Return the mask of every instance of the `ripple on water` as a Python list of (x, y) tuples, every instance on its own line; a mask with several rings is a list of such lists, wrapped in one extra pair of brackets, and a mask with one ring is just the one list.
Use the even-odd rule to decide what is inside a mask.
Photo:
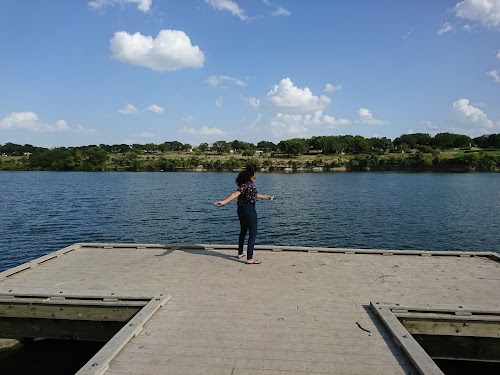
[[(298, 246), (349, 247), (391, 249), (500, 251), (500, 245), (497, 239), (500, 228), (500, 178), (499, 174), (353, 173), (309, 174), (260, 174), (255, 182), (260, 193), (276, 195), (276, 200), (258, 202), (259, 228), (257, 244)], [(194, 243), (237, 243), (239, 228), (234, 201), (223, 207), (215, 207), (212, 202), (224, 198), (235, 189), (234, 173), (98, 173), (0, 172), (0, 270), (6, 269), (77, 242)]]

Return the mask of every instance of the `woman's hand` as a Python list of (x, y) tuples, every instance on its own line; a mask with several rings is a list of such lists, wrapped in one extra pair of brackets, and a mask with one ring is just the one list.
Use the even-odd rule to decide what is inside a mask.
[(274, 198), (274, 196), (266, 195), (257, 194), (257, 198), (260, 199), (273, 200)]
[(217, 206), (222, 206), (236, 198), (241, 194), (239, 191), (235, 191), (227, 197), (227, 198), (222, 201), (218, 201), (214, 203)]

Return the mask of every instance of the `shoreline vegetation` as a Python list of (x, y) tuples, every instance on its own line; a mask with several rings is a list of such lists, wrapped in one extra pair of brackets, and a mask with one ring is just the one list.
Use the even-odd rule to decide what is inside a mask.
[(473, 139), (464, 135), (448, 133), (440, 133), (433, 137), (423, 133), (401, 135), (393, 141), (386, 138), (366, 138), (359, 136), (322, 136), (309, 139), (296, 138), (276, 143), (261, 141), (257, 145), (236, 140), (232, 142), (218, 141), (211, 144), (203, 143), (195, 147), (175, 141), (158, 144), (126, 144), (72, 147), (47, 148), (9, 143), (0, 146), (0, 171), (156, 171), (160, 172), (175, 171), (236, 171), (242, 169), (247, 163), (255, 163), (261, 171), (276, 172), (339, 172), (362, 171), (417, 171), (456, 172), (477, 171), (500, 172), (500, 134), (485, 135)]

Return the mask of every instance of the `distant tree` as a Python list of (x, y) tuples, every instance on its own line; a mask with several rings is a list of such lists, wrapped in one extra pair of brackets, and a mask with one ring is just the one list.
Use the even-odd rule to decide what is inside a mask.
[(206, 152), (208, 149), (209, 145), (206, 143), (202, 143), (198, 146), (198, 150), (201, 152)]
[(159, 149), (158, 145), (157, 145), (153, 143), (148, 143), (144, 145), (144, 150), (151, 152), (156, 151), (160, 150)]
[(432, 138), (429, 134), (425, 133), (414, 133), (414, 136), (415, 134), (417, 140), (416, 145), (419, 146), (430, 146), (432, 142)]
[(138, 152), (142, 152), (144, 150), (144, 146), (140, 144), (132, 144), (130, 148), (132, 150)]
[(100, 148), (105, 151), (109, 153), (113, 152), (112, 151), (112, 146), (104, 144), (99, 144), (99, 148)]
[(351, 143), (351, 152), (354, 154), (364, 154), (368, 153), (371, 149), (369, 142), (364, 137), (360, 136), (356, 136), (352, 138)]
[(309, 150), (309, 146), (305, 139), (296, 138), (288, 140), (279, 142), (278, 147), (282, 152), (287, 154), (290, 155), (297, 155), (304, 154)]
[(245, 142), (237, 140), (235, 140), (230, 143), (231, 147), (235, 150), (242, 151), (250, 149), (254, 149), (255, 151), (256, 146), (250, 143)]
[(139, 169), (140, 165), (139, 151), (136, 149), (131, 149), (125, 156), (123, 161), (122, 164), (125, 170), (131, 171), (135, 171)]
[(432, 143), (434, 147), (442, 150), (445, 149), (453, 148), (455, 144), (456, 134), (446, 132), (444, 133), (439, 133), (434, 136)]
[(480, 137), (477, 137), (473, 139), (474, 144), (481, 148), (500, 148), (500, 134), (491, 134), (489, 135), (484, 135)]
[(330, 154), (341, 153), (345, 151), (349, 147), (351, 136), (346, 137), (342, 136), (320, 136), (311, 138), (309, 142), (311, 147), (316, 150), (321, 150), (323, 154)]
[(345, 146), (344, 151), (345, 153), (352, 154), (354, 153), (353, 140), (354, 142), (354, 136), (350, 135), (344, 135), (346, 136), (341, 136), (340, 138), (343, 142)]
[(21, 145), (9, 142), (3, 145), (0, 145), (0, 154), (5, 154), (11, 156), (21, 156), (25, 153), (29, 152), (30, 153), (42, 152), (47, 150), (46, 148), (38, 147), (33, 146), (29, 144)]
[(0, 152), (11, 156), (22, 155), (22, 146), (9, 142), (0, 147)]
[(433, 153), (434, 149), (430, 146), (424, 145), (418, 145), (418, 150), (423, 153)]
[(424, 133), (413, 133), (411, 134), (404, 134), (394, 140), (394, 144), (399, 150), (402, 143), (407, 144), (410, 149), (418, 148), (419, 145), (423, 145), (427, 146), (431, 145), (432, 141), (432, 137), (428, 134)]
[(466, 148), (471, 146), (473, 142), (473, 141), (469, 136), (465, 135), (456, 134), (455, 137), (453, 145), (456, 148)]
[(321, 144), (322, 146), (321, 138), (323, 138), (324, 137), (313, 136), (312, 138), (308, 139), (307, 139), (310, 149), (318, 150), (322, 150)]
[(175, 141), (171, 141), (167, 142), (162, 143), (164, 144), (159, 145), (159, 149), (164, 152), (174, 152), (181, 151), (185, 149), (183, 144), (181, 142)]
[(404, 152), (407, 152), (410, 148), (410, 146), (406, 143), (402, 143), (398, 145), (398, 149)]
[(384, 152), (393, 148), (394, 147), (393, 142), (389, 139), (385, 137), (381, 138), (377, 138), (376, 137), (368, 139), (368, 142), (372, 150), (381, 150)]
[(333, 153), (340, 154), (345, 152), (349, 146), (350, 142), (349, 141), (350, 137), (346, 136), (342, 136), (338, 137), (329, 137), (328, 148), (328, 153)]
[(324, 154), (329, 154), (334, 153), (334, 149), (331, 146), (333, 142), (332, 142), (334, 137), (330, 136), (316, 136), (309, 139), (308, 142), (310, 149), (318, 151), (320, 151)]
[(212, 148), (213, 151), (220, 154), (228, 153), (230, 150), (230, 145), (228, 142), (220, 140), (213, 143)]
[(100, 148), (105, 151), (109, 153), (125, 153), (129, 151), (130, 150), (130, 146), (125, 144), (118, 144), (110, 145), (100, 144), (99, 147)]
[(107, 159), (107, 153), (103, 150), (96, 146), (82, 148), (82, 153), (84, 157), (83, 165), (83, 169), (87, 171), (100, 171), (105, 170), (105, 167)]
[(473, 139), (474, 144), (478, 147), (481, 148), (487, 148), (488, 146), (488, 136), (484, 135), (483, 136), (477, 137)]
[(33, 154), (29, 159), (29, 160), (28, 164), (30, 169), (39, 170), (49, 170), (52, 164), (52, 162), (49, 149), (45, 151)]
[(276, 146), (273, 142), (267, 141), (261, 141), (257, 144), (257, 148), (267, 153), (276, 151), (277, 149), (277, 144)]
[(500, 148), (500, 134), (492, 134), (488, 136), (488, 141), (490, 149), (491, 148)]
[(235, 141), (231, 142), (231, 147), (236, 151), (242, 152), (244, 157), (245, 156), (251, 156), (255, 153), (256, 149), (255, 145), (251, 143), (234, 140)]

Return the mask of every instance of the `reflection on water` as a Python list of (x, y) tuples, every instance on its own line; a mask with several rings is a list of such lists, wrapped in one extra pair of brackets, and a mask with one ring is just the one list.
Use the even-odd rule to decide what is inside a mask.
[[(259, 228), (257, 244), (392, 249), (500, 251), (500, 245), (497, 240), (500, 229), (500, 175), (484, 173), (456, 174), (370, 172), (366, 173), (341, 173), (259, 174), (256, 183), (259, 193), (275, 195), (275, 200), (258, 202)], [(236, 188), (234, 181), (236, 173), (185, 172), (173, 173), (69, 173), (47, 172), (0, 172), (0, 271), (77, 242), (118, 242), (182, 244), (211, 243), (235, 244), (239, 228), (234, 201), (223, 207), (215, 207), (213, 202), (224, 198)]]

